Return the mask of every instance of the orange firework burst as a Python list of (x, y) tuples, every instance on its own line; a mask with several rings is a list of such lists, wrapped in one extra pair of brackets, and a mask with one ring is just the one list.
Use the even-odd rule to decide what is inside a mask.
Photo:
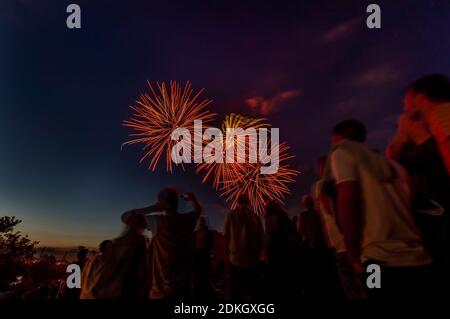
[[(227, 136), (227, 129), (240, 128), (244, 130), (251, 128), (256, 129), (271, 126), (263, 122), (266, 120), (262, 118), (257, 119), (249, 118), (233, 113), (226, 116), (222, 124), (222, 134), (223, 139), (222, 144), (224, 148), (223, 155), (223, 163), (208, 163), (204, 162), (198, 165), (196, 169), (197, 173), (204, 171), (204, 176), (202, 182), (205, 182), (211, 175), (213, 178), (213, 184), (215, 189), (218, 190), (223, 185), (225, 180), (229, 180), (231, 179), (229, 175), (241, 165), (236, 157), (240, 154), (235, 154), (235, 163), (227, 163), (226, 158), (226, 153), (229, 148), (238, 148), (241, 143), (248, 144), (248, 140), (239, 138), (239, 134), (235, 134), (230, 140), (230, 136)], [(247, 149), (247, 145), (243, 145)]]
[[(251, 128), (257, 129), (270, 126), (264, 123), (265, 119), (256, 119), (248, 118), (234, 114), (226, 116), (222, 125), (224, 153), (223, 154), (224, 159), (222, 163), (202, 163), (197, 166), (196, 173), (204, 172), (203, 181), (204, 183), (209, 177), (213, 177), (213, 184), (216, 189), (221, 191), (221, 196), (225, 196), (228, 203), (234, 208), (237, 206), (237, 200), (241, 194), (247, 194), (250, 198), (252, 210), (258, 214), (262, 214), (265, 204), (269, 199), (273, 199), (282, 202), (284, 198), (289, 192), (288, 184), (294, 182), (299, 171), (290, 168), (286, 162), (294, 157), (288, 154), (289, 147), (284, 142), (278, 146), (279, 156), (279, 166), (278, 171), (272, 174), (261, 174), (261, 170), (263, 163), (267, 163), (266, 158), (260, 158), (257, 163), (250, 163), (249, 158), (249, 151), (245, 153), (246, 158), (239, 164), (236, 153), (234, 163), (230, 163), (226, 161), (226, 150), (231, 147), (238, 148), (240, 143), (245, 143), (244, 148), (248, 149), (249, 140), (245, 138), (239, 138), (239, 134), (235, 135), (231, 137), (226, 134), (228, 128), (241, 128), (244, 130)], [(241, 131), (241, 134), (246, 134)]]
[(171, 139), (171, 135), (174, 129), (182, 127), (189, 130), (194, 137), (194, 120), (200, 120), (204, 123), (212, 121), (216, 114), (210, 112), (204, 108), (212, 101), (207, 99), (201, 101), (197, 101), (204, 89), (195, 92), (188, 81), (183, 87), (174, 81), (170, 81), (170, 91), (164, 82), (157, 84), (157, 90), (155, 90), (150, 82), (148, 82), (151, 94), (143, 93), (132, 108), (134, 113), (129, 119), (124, 121), (123, 125), (132, 129), (135, 132), (128, 135), (133, 139), (123, 144), (143, 144), (143, 151), (145, 152), (140, 161), (150, 158), (149, 169), (154, 171), (162, 155), (165, 154), (166, 162), (166, 170), (172, 173), (172, 162), (171, 155), (172, 147), (177, 142)]
[(253, 211), (259, 215), (263, 213), (265, 204), (270, 198), (282, 203), (286, 195), (290, 192), (287, 184), (295, 182), (296, 177), (300, 172), (290, 168), (286, 162), (294, 157), (287, 153), (289, 148), (285, 143), (279, 144), (279, 167), (277, 172), (273, 174), (261, 174), (260, 169), (264, 165), (261, 160), (257, 163), (247, 163), (237, 166), (235, 170), (231, 170), (226, 176), (222, 190), (222, 196), (226, 196), (226, 200), (230, 203), (232, 208), (236, 208), (238, 199), (241, 194), (247, 194), (250, 200), (250, 205)]

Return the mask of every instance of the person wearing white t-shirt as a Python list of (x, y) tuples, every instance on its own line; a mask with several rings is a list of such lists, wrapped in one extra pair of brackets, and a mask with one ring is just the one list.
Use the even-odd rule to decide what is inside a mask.
[(363, 124), (355, 120), (349, 120), (337, 124), (332, 133), (332, 148), (327, 168), (326, 176), (334, 180), (337, 190), (337, 210), (338, 220), (341, 227), (348, 256), (356, 272), (362, 273), (369, 264), (378, 264), (381, 268), (381, 289), (369, 289), (369, 296), (416, 296), (424, 293), (431, 283), (431, 269), (432, 260), (424, 248), (420, 232), (413, 219), (410, 203), (410, 194), (404, 171), (397, 164), (389, 162), (364, 143), (366, 138), (366, 130)]
[(343, 236), (339, 228), (336, 217), (334, 197), (327, 188), (326, 183), (323, 177), (327, 158), (328, 157), (324, 156), (318, 159), (317, 167), (318, 175), (320, 179), (313, 183), (311, 190), (311, 195), (314, 200), (323, 222), (323, 226), (327, 241), (327, 245), (333, 252), (334, 267), (337, 274), (342, 291), (347, 299), (366, 299), (366, 294), (359, 277), (353, 270), (348, 258), (346, 250)]

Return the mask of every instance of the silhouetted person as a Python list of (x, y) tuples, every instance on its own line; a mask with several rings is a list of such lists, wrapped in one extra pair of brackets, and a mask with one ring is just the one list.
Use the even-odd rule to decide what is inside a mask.
[(313, 198), (309, 195), (304, 195), (301, 200), (302, 204), (305, 209), (299, 215), (299, 230), (302, 237), (305, 248), (304, 265), (304, 276), (305, 292), (310, 296), (318, 297), (320, 295), (325, 295), (327, 292), (327, 269), (326, 265), (328, 261), (326, 257), (326, 239), (323, 228), (322, 220), (320, 214), (315, 208)]
[[(444, 290), (450, 283), (450, 225), (449, 221), (450, 211), (450, 177), (437, 138), (436, 128), (432, 129), (432, 124), (437, 125), (450, 126), (450, 117), (445, 119), (445, 109), (450, 109), (450, 99), (449, 95), (450, 85), (447, 79), (438, 75), (432, 75), (420, 79), (411, 84), (407, 89), (404, 101), (404, 113), (399, 117), (398, 128), (389, 145), (386, 152), (389, 157), (401, 163), (410, 175), (413, 194), (413, 206), (416, 220), (422, 232), (425, 246), (434, 259), (437, 270), (447, 280), (441, 280)], [(444, 102), (447, 98), (448, 102)]]
[(326, 243), (321, 217), (319, 213), (314, 206), (314, 202), (313, 198), (309, 195), (302, 196), (302, 205), (304, 206), (305, 210), (300, 213), (299, 220), (299, 224), (300, 232), (303, 238), (303, 240), (309, 248), (314, 249), (320, 249), (325, 247), (325, 241)]
[(296, 228), (297, 228), (298, 220), (298, 215), (294, 215), (292, 218), (292, 221)]
[(297, 258), (299, 253), (300, 241), (299, 235), (295, 226), (278, 202), (271, 200), (266, 204), (265, 211), (265, 246), (269, 271), (269, 280), (271, 289), (274, 297), (278, 299), (294, 298), (299, 289), (296, 274), (298, 267), (298, 262)]
[[(68, 288), (65, 281), (66, 280), (62, 281), (60, 287), (59, 286), (58, 298), (65, 299), (79, 299), (81, 290), (80, 288)], [(87, 249), (83, 246), (79, 246), (78, 248), (77, 255), (77, 259), (75, 262), (80, 268), (81, 271), (83, 271), (85, 265), (88, 259), (88, 256), (89, 250)], [(48, 260), (48, 255), (44, 258)]]
[(354, 120), (338, 123), (333, 130), (329, 165), (324, 175), (327, 180), (333, 177), (337, 188), (337, 213), (344, 238), (348, 256), (356, 272), (363, 272), (369, 264), (378, 264), (381, 268), (381, 289), (368, 289), (369, 296), (374, 297), (379, 296), (393, 298), (400, 296), (415, 298), (432, 293), (430, 289), (432, 259), (425, 251), (420, 232), (414, 221), (412, 211), (410, 206), (409, 189), (406, 179), (406, 173), (399, 164), (389, 162), (365, 144), (366, 134), (366, 129), (362, 123)]
[(319, 179), (312, 185), (311, 194), (315, 202), (317, 209), (321, 216), (323, 227), (328, 248), (330, 251), (330, 258), (328, 274), (330, 288), (334, 296), (338, 297), (343, 293), (346, 299), (362, 299), (366, 298), (366, 294), (359, 276), (355, 273), (349, 261), (346, 250), (343, 236), (338, 226), (335, 206), (336, 202), (335, 197), (335, 189), (334, 185), (325, 182), (323, 177), (326, 165), (327, 157), (324, 156), (318, 159), (317, 167), (317, 171)]
[(164, 212), (164, 215), (157, 216), (156, 225), (156, 229), (152, 230), (153, 236), (150, 249), (150, 264), (151, 268), (150, 289), (149, 297), (153, 299), (166, 299), (175, 300), (191, 298), (193, 252), (194, 246), (194, 230), (202, 209), (194, 194), (190, 193), (183, 194), (184, 200), (193, 202), (193, 210), (188, 213), (178, 213), (179, 194), (174, 188), (167, 188), (160, 191), (158, 195), (158, 201), (155, 205), (145, 208), (135, 210), (137, 213), (146, 215), (155, 212)]
[(424, 121), (433, 136), (437, 142), (443, 158), (446, 165), (448, 174), (450, 175), (450, 81), (446, 76), (439, 74), (432, 74), (421, 78), (410, 84), (405, 95), (405, 109), (410, 118)]
[(257, 294), (258, 265), (260, 258), (264, 237), (263, 228), (260, 219), (249, 207), (250, 202), (248, 196), (244, 194), (238, 197), (237, 208), (231, 210), (225, 217), (224, 228), (224, 234), (226, 238), (229, 264), (228, 295), (231, 299), (255, 298)]
[(211, 299), (213, 292), (212, 287), (210, 283), (211, 261), (213, 242), (213, 234), (206, 222), (206, 218), (202, 216), (199, 219), (199, 224), (197, 229), (194, 234), (195, 247), (194, 250), (194, 289), (194, 298), (200, 300)]
[(122, 215), (122, 220), (127, 226), (122, 236), (115, 239), (105, 254), (104, 267), (95, 286), (91, 289), (94, 299), (118, 298), (135, 299), (145, 299), (148, 297), (149, 275), (147, 238), (143, 235), (147, 225), (147, 219), (142, 215), (135, 211), (131, 211)]
[(84, 266), (88, 259), (88, 256), (89, 250), (87, 249), (83, 246), (79, 246), (78, 249), (77, 255), (77, 259), (76, 263), (82, 270)]
[(99, 279), (106, 265), (106, 257), (112, 245), (112, 240), (104, 240), (99, 246), (100, 253), (95, 255), (93, 258), (89, 259), (84, 268), (81, 275), (81, 290), (80, 299), (93, 299), (92, 289), (96, 286)]

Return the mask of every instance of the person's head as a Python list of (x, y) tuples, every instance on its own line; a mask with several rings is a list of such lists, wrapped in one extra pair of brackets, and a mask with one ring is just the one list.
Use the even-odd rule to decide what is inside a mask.
[(349, 140), (364, 143), (366, 140), (367, 134), (367, 130), (365, 126), (360, 121), (356, 120), (347, 120), (339, 123), (335, 126), (332, 132), (332, 145), (346, 139)]
[(89, 250), (82, 246), (79, 246), (79, 249), (77, 253), (77, 257), (78, 261), (84, 262), (87, 258)]
[(317, 164), (317, 173), (320, 178), (322, 178), (324, 173), (326, 163), (327, 159), (327, 156), (322, 156), (318, 159)]
[(425, 117), (436, 105), (448, 102), (450, 102), (450, 82), (449, 78), (441, 74), (432, 74), (420, 78), (411, 83), (407, 88), (404, 100), (404, 107), (405, 111), (411, 118), (420, 117)]
[(168, 207), (167, 211), (177, 211), (179, 198), (178, 193), (174, 188), (165, 188), (160, 191), (158, 195), (158, 200), (161, 204), (162, 203)]
[(308, 195), (304, 195), (301, 200), (302, 204), (305, 208), (305, 209), (310, 210), (314, 209), (314, 201), (312, 197), (313, 196)]
[(128, 227), (128, 232), (136, 233), (138, 234), (142, 234), (146, 228), (147, 226), (147, 220), (145, 216), (141, 214), (135, 213), (134, 214), (130, 214), (130, 216), (125, 221)]
[(239, 196), (237, 200), (237, 204), (243, 206), (248, 206), (250, 204), (250, 200), (248, 195), (246, 194), (243, 194), (239, 195)]
[(271, 216), (283, 213), (283, 209), (279, 203), (275, 200), (271, 199), (266, 204), (265, 208), (265, 212), (266, 216)]
[(99, 248), (100, 253), (105, 254), (111, 246), (112, 245), (112, 241), (110, 240), (105, 240), (100, 243)]

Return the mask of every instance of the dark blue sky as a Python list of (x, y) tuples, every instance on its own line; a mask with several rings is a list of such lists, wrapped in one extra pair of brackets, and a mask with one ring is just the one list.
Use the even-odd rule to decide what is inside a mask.
[[(371, 1), (168, 1), (164, 4), (154, 1), (110, 1), (6, 0), (0, 4), (0, 215), (15, 215), (25, 220), (22, 229), (44, 245), (96, 245), (100, 240), (116, 236), (121, 228), (119, 216), (126, 209), (152, 204), (159, 188), (169, 185), (179, 186), (181, 190), (194, 190), (205, 204), (206, 212), (213, 227), (220, 229), (226, 206), (209, 184), (201, 184), (201, 178), (190, 171), (167, 175), (161, 165), (156, 172), (148, 172), (146, 166), (138, 163), (141, 153), (139, 147), (127, 147), (121, 151), (120, 146), (127, 138), (127, 131), (120, 123), (132, 113), (129, 107), (146, 87), (146, 81), (190, 80), (195, 88), (206, 88), (204, 96), (215, 100), (210, 109), (220, 114), (219, 119), (231, 112), (254, 116), (266, 116), (274, 127), (280, 127), (281, 138), (290, 144), (294, 155), (293, 166), (302, 170), (286, 204), (291, 213), (295, 213), (298, 197), (308, 189), (312, 180), (315, 159), (327, 151), (329, 131), (338, 120), (356, 117), (366, 123), (370, 132), (370, 143), (382, 150), (395, 127), (395, 118), (400, 113), (403, 88), (416, 77), (431, 72), (450, 73), (450, 1)], [(382, 30), (370, 30), (365, 27), (366, 5), (373, 2), (380, 4), (382, 9)], [(66, 6), (72, 2), (79, 3), (82, 11), (82, 30), (66, 29)]]

